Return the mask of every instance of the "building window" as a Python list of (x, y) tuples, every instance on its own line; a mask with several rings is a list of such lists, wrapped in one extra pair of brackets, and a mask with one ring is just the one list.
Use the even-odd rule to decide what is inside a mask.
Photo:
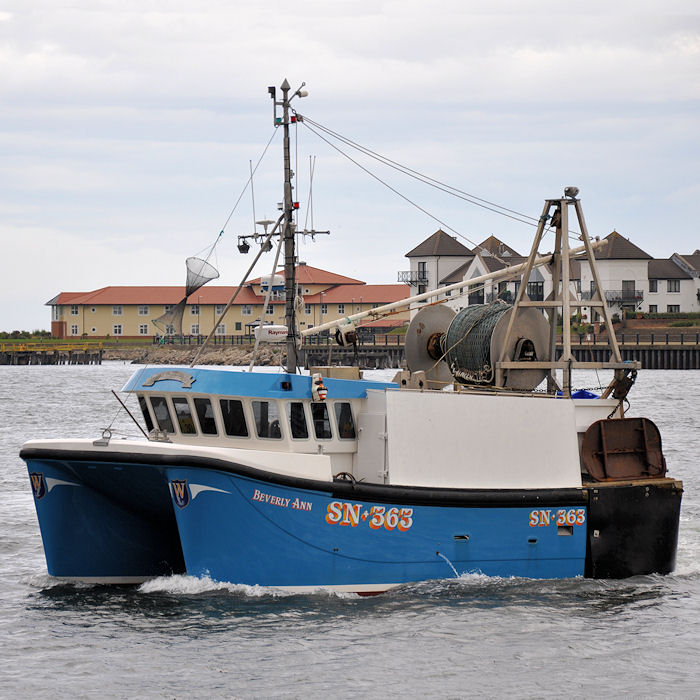
[(76, 324), (70, 326), (70, 334), (76, 336), (74, 335), (78, 335), (78, 325)]
[(146, 316), (149, 315), (149, 306), (147, 305), (139, 305), (138, 308), (138, 315), (142, 316)]
[(167, 304), (163, 306), (164, 310), (164, 313), (170, 312), (172, 310), (173, 306), (174, 305)]
[(148, 335), (149, 331), (148, 324), (140, 324), (139, 327), (139, 335)]
[(345, 314), (345, 304), (343, 303), (339, 303), (338, 306), (338, 314), (343, 315)]
[(175, 333), (175, 326), (172, 324), (167, 324), (166, 327), (165, 331), (166, 335), (174, 335)]
[(192, 324), (191, 327), (190, 334), (193, 335), (199, 335), (199, 324)]
[(422, 284), (421, 284), (419, 285), (418, 286), (418, 294), (422, 294), (426, 292), (427, 290), (427, 289), (426, 285)]
[(216, 329), (215, 334), (216, 335), (221, 336), (225, 336), (226, 334), (226, 328), (225, 324), (219, 324)]
[(668, 305), (667, 308), (667, 313), (680, 313), (680, 305)]
[(667, 282), (667, 292), (676, 293), (680, 292), (680, 280), (676, 279), (668, 279)]
[(649, 291), (650, 293), (654, 293), (658, 292), (658, 280), (654, 279), (650, 279), (649, 282)]
[(199, 315), (200, 311), (200, 307), (199, 304), (194, 304), (190, 307), (190, 311), (191, 315)]
[(266, 315), (274, 315), (275, 310), (273, 306), (271, 304), (266, 307)]
[(305, 304), (304, 311), (305, 315), (309, 315), (312, 313), (311, 304)]
[(217, 304), (215, 307), (215, 312), (217, 316), (219, 316), (223, 314), (226, 307), (226, 305), (222, 304)]
[(77, 305), (71, 305), (70, 308), (70, 314), (73, 315), (79, 315), (79, 306)]
[(241, 315), (248, 315), (246, 316), (252, 315), (252, 305), (248, 304), (243, 304), (241, 308)]
[(418, 263), (418, 278), (419, 282), (427, 282), (428, 278), (427, 273), (427, 262), (423, 261)]
[(378, 308), (379, 307), (379, 303), (373, 303), (371, 306), (372, 309)]
[(242, 330), (242, 323), (240, 322), (235, 322), (235, 330), (238, 331)]
[(544, 298), (543, 290), (544, 284), (543, 282), (528, 282), (527, 287), (527, 293), (529, 298), (533, 301), (542, 301)]
[(113, 327), (113, 335), (116, 336), (122, 335), (122, 325), (120, 324), (114, 324)]
[(447, 297), (450, 297), (452, 294), (452, 290), (448, 290), (445, 292), (445, 296)]
[(59, 320), (60, 314), (60, 307), (58, 306), (53, 306), (52, 309), (52, 320), (57, 321)]
[(649, 305), (649, 313), (658, 313), (658, 306), (656, 305)]
[(326, 315), (328, 312), (328, 306), (326, 303), (322, 303), (321, 306), (321, 313), (322, 315)]
[(112, 314), (116, 316), (122, 316), (123, 314), (123, 309), (121, 305), (114, 305), (112, 310)]

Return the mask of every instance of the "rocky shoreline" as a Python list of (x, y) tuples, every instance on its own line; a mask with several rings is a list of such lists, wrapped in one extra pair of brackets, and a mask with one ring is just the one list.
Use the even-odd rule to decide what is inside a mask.
[[(199, 350), (199, 346), (139, 346), (141, 347), (104, 348), (102, 359), (106, 361), (122, 361), (139, 364), (185, 365), (192, 361)], [(252, 348), (237, 346), (214, 346), (205, 348), (197, 361), (197, 365), (235, 365), (239, 366), (249, 364), (252, 356)], [(256, 365), (278, 365), (285, 362), (285, 353), (283, 349), (266, 346), (259, 348), (256, 360)]]

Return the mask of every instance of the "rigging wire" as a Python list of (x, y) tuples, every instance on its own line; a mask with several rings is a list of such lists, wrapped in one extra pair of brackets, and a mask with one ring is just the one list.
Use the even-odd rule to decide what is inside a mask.
[(433, 214), (412, 200), (374, 173), (364, 166), (326, 138), (312, 127), (307, 125), (308, 128), (332, 148), (349, 160), (360, 169), (386, 187), (409, 204), (417, 209), (439, 224), (467, 241), (473, 246), (478, 247), (478, 245)]
[(272, 133), (272, 134), (249, 177), (242, 189), (239, 195), (221, 229), (220, 237), (224, 231), (234, 213), (248, 186), (251, 184), (252, 178), (262, 161), (269, 147), (277, 132), (276, 128)]
[(249, 160), (250, 176), (250, 180), (249, 178), (250, 185), (252, 204), (253, 226), (253, 231), (257, 232), (255, 202), (254, 190), (253, 171), (252, 160)]
[[(454, 195), (490, 210), (502, 214), (501, 210), (513, 215), (508, 217), (533, 226), (538, 226), (539, 219), (508, 208), (464, 191), (423, 174), (377, 153), (326, 127), (304, 115), (302, 123), (310, 123), (317, 128), (322, 130), (327, 134), (334, 137), (348, 145), (393, 168), (440, 190)], [(522, 221), (527, 218), (531, 221)]]
[[(308, 117), (303, 115), (301, 122), (319, 129), (328, 135), (336, 139), (387, 166), (434, 188), (470, 203), (521, 223), (536, 227), (539, 225), (539, 218), (525, 214), (472, 194), (412, 169), (357, 143)], [(580, 232), (569, 230), (568, 235), (573, 240), (580, 240)], [(474, 244), (471, 240), (455, 231), (459, 235), (477, 248), (481, 248), (478, 244)]]

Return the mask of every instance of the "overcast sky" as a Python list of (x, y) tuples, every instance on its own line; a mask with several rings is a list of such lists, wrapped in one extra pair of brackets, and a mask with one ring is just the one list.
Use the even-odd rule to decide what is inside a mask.
[[(534, 217), (540, 214), (544, 198), (559, 197), (565, 185), (578, 185), (591, 234), (605, 236), (614, 228), (656, 258), (700, 249), (700, 19), (697, 0), (621, 1), (436, 0), (432, 2), (364, 0), (137, 0), (4, 0), (0, 5), (0, 237), (2, 244), (0, 330), (49, 328), (51, 315), (43, 303), (62, 291), (86, 291), (109, 285), (184, 284), (184, 258), (204, 251), (215, 241), (274, 129), (268, 87), (288, 78), (294, 89), (305, 81), (310, 95), (294, 105), (304, 115), (394, 160), (475, 195)], [(357, 168), (304, 127), (298, 128), (294, 146), (302, 224), (306, 216), (310, 155), (316, 159), (313, 195), (315, 228), (333, 232), (301, 246), (301, 258), (312, 265), (373, 283), (395, 283), (397, 271), (410, 267), (404, 254), (441, 226)], [(470, 241), (479, 242), (492, 233), (525, 254), (534, 229), (420, 185), (364, 160), (373, 172)], [(236, 251), (236, 235), (253, 232), (253, 202), (248, 190), (232, 216), (215, 251), (222, 284), (238, 284), (250, 260)], [(256, 218), (276, 218), (276, 203), (281, 200), (281, 137), (278, 132), (254, 180)], [(255, 274), (268, 273), (273, 254), (267, 254)]]

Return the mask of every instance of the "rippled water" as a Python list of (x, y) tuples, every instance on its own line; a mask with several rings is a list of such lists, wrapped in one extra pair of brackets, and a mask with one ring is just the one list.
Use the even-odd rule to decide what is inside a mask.
[[(101, 367), (0, 367), (0, 396), (3, 408), (0, 439), (3, 532), (0, 541), (0, 697), (92, 696), (111, 697), (374, 697), (404, 695), (438, 697), (580, 697), (626, 695), (641, 697), (697, 697), (700, 693), (700, 467), (700, 372), (645, 371), (631, 392), (632, 414), (646, 414), (660, 426), (670, 474), (685, 481), (677, 571), (674, 575), (639, 577), (622, 581), (494, 579), (477, 576), (407, 586), (373, 598), (329, 594), (283, 595), (268, 589), (226, 585), (181, 576), (159, 579), (137, 588), (54, 584), (47, 575), (27, 472), (17, 454), (22, 443), (31, 437), (94, 437), (120, 413), (109, 389), (119, 389), (134, 368), (109, 362)], [(119, 416), (114, 428), (135, 435), (129, 420)], [(577, 385), (593, 388), (599, 380), (590, 372)]]

